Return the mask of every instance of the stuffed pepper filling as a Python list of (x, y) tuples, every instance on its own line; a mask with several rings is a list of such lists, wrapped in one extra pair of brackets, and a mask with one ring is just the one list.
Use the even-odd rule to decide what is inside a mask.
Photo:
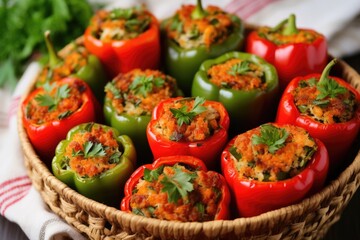
[(320, 81), (315, 78), (300, 81), (298, 86), (293, 90), (294, 102), (296, 106), (302, 115), (305, 115), (310, 117), (316, 121), (326, 124), (341, 123), (346, 122), (353, 118), (355, 112), (357, 107), (356, 99), (354, 94), (346, 88), (341, 85), (333, 79), (329, 78), (325, 81)]
[(37, 81), (37, 85), (42, 85), (47, 82), (51, 82), (58, 81), (61, 79), (77, 73), (82, 68), (88, 64), (88, 57), (90, 53), (87, 50), (83, 45), (79, 45), (73, 42), (70, 48), (69, 47), (69, 51), (63, 59), (59, 59), (60, 62), (54, 67), (50, 67), (50, 65), (45, 66), (42, 70)]
[(82, 94), (86, 89), (86, 85), (81, 81), (76, 81), (58, 85), (55, 83), (51, 84), (47, 83), (43, 85), (43, 91), (40, 91), (34, 98), (30, 100), (25, 110), (25, 116), (31, 123), (36, 124), (41, 124), (47, 122), (64, 119), (68, 117), (73, 113), (80, 109), (83, 104), (83, 99)]
[(312, 158), (317, 149), (316, 143), (303, 128), (290, 125), (286, 125), (279, 127), (274, 124), (265, 124), (237, 136), (233, 145), (230, 149), (231, 156), (236, 166), (238, 172), (241, 179), (250, 179), (263, 182), (273, 182), (288, 179), (298, 174), (307, 164)]
[(298, 43), (303, 43), (310, 44), (312, 43), (321, 36), (320, 34), (313, 31), (306, 30), (302, 29), (298, 29), (297, 33), (286, 35), (288, 34), (284, 34), (280, 31), (274, 31), (273, 28), (267, 27), (262, 27), (258, 29), (258, 34), (260, 37), (272, 42), (277, 45), (291, 44)]
[(141, 7), (136, 7), (132, 8), (123, 9), (119, 8), (109, 11), (103, 10), (99, 10), (93, 17), (90, 22), (91, 34), (96, 38), (104, 42), (110, 41), (114, 41), (126, 40), (135, 38), (142, 33), (146, 31), (149, 27), (151, 20), (151, 15)]
[(66, 147), (63, 155), (62, 168), (65, 169), (70, 169), (77, 173), (80, 176), (85, 178), (89, 177), (90, 178), (101, 174), (115, 167), (119, 162), (120, 157), (123, 153), (119, 150), (123, 147), (119, 145), (114, 135), (114, 132), (110, 129), (105, 129), (100, 125), (96, 125), (89, 123), (85, 129), (74, 134)]
[(243, 90), (247, 91), (255, 89), (266, 90), (266, 84), (265, 75), (261, 66), (250, 61), (233, 58), (234, 59), (230, 59), (223, 63), (214, 65), (208, 69), (207, 73), (209, 81), (221, 88), (224, 88), (238, 90)]
[(119, 74), (113, 81), (108, 83), (105, 88), (106, 97), (111, 100), (112, 105), (118, 114), (128, 114), (134, 116), (150, 115), (154, 107), (162, 100), (177, 96), (176, 80), (175, 79), (156, 70), (144, 70), (136, 69), (124, 74)]
[(161, 166), (153, 170), (145, 169), (143, 178), (138, 183), (133, 191), (130, 201), (130, 205), (132, 213), (148, 217), (169, 220), (188, 222), (192, 222), (196, 221), (200, 222), (214, 220), (215, 216), (218, 212), (219, 204), (222, 198), (222, 182), (219, 176), (216, 172), (209, 171), (207, 172), (188, 168), (179, 164), (172, 166)]
[(204, 46), (209, 47), (214, 44), (219, 44), (226, 40), (230, 34), (232, 34), (235, 27), (237, 27), (231, 16), (216, 6), (208, 6), (205, 11), (207, 13), (201, 18), (193, 19), (192, 14), (196, 7), (193, 5), (183, 5), (167, 23), (165, 27), (168, 37), (175, 42), (181, 47), (185, 49), (195, 48), (199, 46)]
[(162, 114), (153, 126), (153, 131), (166, 139), (173, 141), (180, 141), (191, 142), (205, 140), (214, 134), (221, 127), (219, 123), (220, 121), (220, 114), (214, 105), (206, 105), (204, 98), (196, 97), (198, 98), (185, 98), (165, 104)]

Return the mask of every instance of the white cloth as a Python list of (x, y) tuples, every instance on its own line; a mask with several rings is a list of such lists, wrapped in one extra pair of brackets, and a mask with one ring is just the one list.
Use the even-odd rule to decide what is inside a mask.
[[(32, 63), (20, 80), (12, 97), (8, 90), (0, 89), (0, 115), (6, 112), (7, 120), (3, 121), (0, 117), (0, 214), (19, 225), (30, 239), (57, 239), (66, 236), (73, 239), (83, 239), (84, 237), (49, 210), (42, 200), (39, 194), (33, 187), (26, 173), (17, 131), (16, 113), (19, 105), (20, 97), (33, 78), (39, 71), (39, 65)], [(232, 13), (239, 15), (244, 21), (253, 24), (273, 26), (282, 20), (288, 17), (290, 13), (296, 13), (298, 26), (302, 28), (312, 28), (324, 34), (329, 42), (329, 52), (333, 55), (339, 57), (356, 53), (360, 50), (360, 18), (356, 18), (360, 12), (360, 0), (352, 0), (307, 0), (225, 0), (221, 1), (211, 0), (203, 0), (203, 6), (210, 4), (217, 5)], [(127, 7), (137, 4), (145, 4), (160, 20), (171, 16), (180, 5), (194, 3), (195, 0), (172, 1), (168, 0), (132, 0), (128, 1), (90, 0), (94, 3), (106, 3), (106, 8)]]

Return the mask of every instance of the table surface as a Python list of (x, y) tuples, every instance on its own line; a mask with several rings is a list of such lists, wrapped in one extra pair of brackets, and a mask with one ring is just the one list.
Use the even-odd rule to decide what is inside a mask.
[[(360, 239), (360, 190), (359, 188), (344, 211), (339, 221), (333, 225), (327, 234), (324, 240), (339, 240), (343, 239), (350, 240), (356, 240)], [(0, 240), (12, 240), (14, 239), (19, 240), (29, 239), (27, 237), (18, 225), (9, 221), (2, 216), (0, 216)], [(351, 57), (343, 58), (346, 62), (359, 72), (360, 72), (360, 54)]]

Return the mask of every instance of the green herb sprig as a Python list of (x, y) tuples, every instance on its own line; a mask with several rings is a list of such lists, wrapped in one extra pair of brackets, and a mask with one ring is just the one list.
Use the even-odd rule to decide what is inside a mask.
[(154, 86), (159, 87), (163, 86), (165, 82), (164, 79), (163, 79), (159, 77), (154, 77), (153, 75), (149, 76), (145, 76), (141, 75), (143, 76), (137, 76), (129, 86), (130, 90), (133, 90), (136, 94), (141, 93), (145, 98), (147, 94), (148, 93), (152, 91)]
[(196, 97), (194, 101), (194, 103), (193, 107), (189, 112), (186, 105), (183, 105), (180, 109), (170, 108), (170, 110), (173, 115), (177, 120), (177, 122), (178, 126), (182, 126), (184, 123), (188, 125), (189, 125), (194, 117), (203, 112), (207, 110), (208, 109), (204, 106), (201, 105), (204, 104), (205, 100), (205, 99), (200, 97)]
[(287, 138), (288, 138), (289, 134), (286, 130), (282, 128), (278, 128), (270, 124), (265, 124), (260, 126), (260, 135), (253, 135), (251, 140), (253, 145), (264, 144), (268, 146), (268, 151), (272, 154), (273, 154), (279, 149), (283, 147)]
[(243, 61), (241, 62), (236, 64), (232, 66), (228, 73), (229, 74), (233, 76), (246, 74), (247, 72), (251, 71), (250, 66), (250, 62), (248, 61)]
[(74, 151), (73, 150), (72, 156), (83, 156), (84, 158), (101, 157), (106, 155), (105, 148), (101, 143), (95, 143), (91, 141), (86, 141), (83, 145), (84, 150)]
[(39, 104), (40, 106), (44, 106), (48, 107), (48, 110), (51, 111), (55, 110), (62, 99), (64, 99), (68, 98), (70, 91), (70, 87), (66, 84), (63, 85), (57, 88), (56, 91), (55, 95), (53, 97), (50, 93), (54, 87), (54, 85), (45, 84), (44, 87), (45, 92), (44, 94), (40, 94), (35, 97), (35, 99)]

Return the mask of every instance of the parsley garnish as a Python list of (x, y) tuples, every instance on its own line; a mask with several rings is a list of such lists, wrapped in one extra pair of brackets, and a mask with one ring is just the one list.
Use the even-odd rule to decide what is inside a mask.
[(229, 151), (233, 157), (234, 157), (238, 160), (239, 160), (243, 157), (242, 156), (241, 154), (237, 152), (237, 148), (233, 145), (233, 146), (229, 148)]
[(260, 136), (258, 135), (253, 135), (251, 140), (253, 145), (264, 144), (268, 146), (269, 148), (269, 152), (273, 154), (274, 153), (279, 149), (284, 146), (284, 144), (289, 134), (286, 130), (282, 128), (278, 128), (270, 124), (260, 125), (261, 133), (260, 131)]
[(110, 13), (110, 19), (129, 19), (133, 18), (134, 14), (134, 10), (132, 8), (124, 9), (119, 8), (112, 10)]
[(119, 163), (120, 159), (120, 158), (122, 154), (121, 152), (115, 152), (115, 153), (111, 155), (109, 161), (108, 161), (110, 164)]
[(113, 94), (115, 99), (121, 99), (122, 97), (122, 95), (119, 89), (117, 88), (116, 87), (114, 83), (112, 82), (108, 82), (105, 87), (105, 91), (107, 92), (111, 92)]
[(321, 100), (327, 97), (333, 98), (337, 98), (335, 97), (340, 94), (346, 93), (347, 89), (336, 82), (336, 81), (330, 78), (327, 78), (327, 81), (319, 81), (317, 85), (317, 88), (320, 93), (317, 97), (316, 99), (319, 100)]
[(164, 166), (161, 166), (157, 168), (152, 170), (145, 168), (144, 171), (144, 180), (150, 182), (156, 181), (157, 180), (159, 176), (163, 171)]
[(164, 79), (163, 79), (159, 77), (155, 77), (151, 75), (152, 76), (137, 76), (129, 86), (130, 90), (133, 90), (136, 94), (139, 93), (146, 97), (147, 93), (152, 91), (153, 87), (154, 86), (159, 87), (163, 86), (164, 82), (165, 82)]
[(206, 111), (207, 108), (201, 105), (205, 102), (205, 99), (200, 97), (196, 97), (194, 101), (194, 103), (193, 108), (189, 111), (187, 110), (187, 106), (185, 105), (178, 109), (172, 108), (170, 108), (170, 110), (175, 118), (177, 119), (177, 122), (178, 126), (182, 126), (183, 122), (184, 123), (188, 125), (190, 124), (192, 119), (199, 114), (205, 111)]
[(233, 76), (245, 74), (249, 71), (251, 70), (249, 66), (250, 62), (246, 61), (242, 61), (242, 62), (236, 64), (232, 66), (228, 73), (229, 74)]
[(175, 15), (175, 17), (173, 17), (169, 28), (170, 28), (171, 32), (172, 31), (176, 30), (179, 34), (180, 33), (182, 32), (183, 25), (183, 22), (180, 20), (178, 15)]
[(99, 157), (105, 156), (106, 154), (104, 147), (101, 143), (95, 143), (90, 141), (86, 141), (83, 145), (84, 150), (80, 150), (76, 152), (73, 149), (72, 156), (84, 156), (84, 158)]
[(187, 173), (181, 170), (178, 166), (174, 166), (175, 171), (174, 175), (170, 176), (165, 175), (161, 183), (164, 187), (162, 188), (162, 192), (167, 192), (168, 198), (168, 202), (171, 203), (171, 202), (176, 203), (181, 198), (185, 199), (186, 198), (188, 193), (192, 191), (193, 191), (194, 187), (192, 181), (196, 178), (197, 174), (195, 173)]
[(51, 111), (55, 110), (57, 106), (61, 100), (67, 98), (69, 95), (70, 90), (69, 85), (65, 84), (57, 88), (55, 96), (49, 95), (52, 90), (54, 86), (48, 85), (50, 84), (45, 84), (43, 88), (45, 92), (45, 94), (40, 94), (35, 97), (35, 99), (39, 104), (40, 106), (44, 106), (48, 107), (48, 110)]

